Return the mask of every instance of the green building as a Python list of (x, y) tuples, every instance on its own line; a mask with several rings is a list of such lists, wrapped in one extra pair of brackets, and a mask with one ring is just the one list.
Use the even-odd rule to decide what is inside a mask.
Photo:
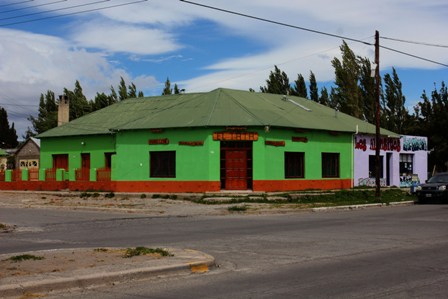
[[(126, 100), (100, 110), (38, 135), (41, 140), (40, 181), (66, 182), (69, 189), (108, 189), (120, 192), (197, 192), (229, 190), (278, 191), (316, 189), (338, 189), (353, 187), (353, 136), (358, 133), (375, 134), (375, 126), (304, 98), (290, 96), (225, 89), (217, 89), (210, 92), (159, 96)], [(389, 135), (394, 133), (382, 130), (382, 134)]]

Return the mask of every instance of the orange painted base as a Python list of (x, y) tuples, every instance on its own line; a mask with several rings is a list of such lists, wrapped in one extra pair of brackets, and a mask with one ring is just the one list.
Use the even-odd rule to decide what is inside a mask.
[[(0, 182), (0, 190), (18, 190), (41, 191), (55, 191), (60, 190), (81, 191), (103, 191), (126, 192), (152, 192), (175, 193), (188, 193), (217, 192), (221, 191), (220, 182), (214, 181), (124, 181), (102, 182), (65, 181), (61, 182), (23, 181), (18, 181), (14, 182)], [(253, 191), (264, 192), (287, 191), (314, 190), (347, 189), (352, 187), (352, 179), (329, 179), (327, 180), (261, 180), (253, 181)]]
[(220, 182), (206, 181), (115, 181), (115, 192), (157, 192), (176, 193), (180, 193), (216, 191), (220, 191)]
[(328, 179), (326, 180), (258, 180), (253, 182), (253, 191), (275, 192), (278, 191), (292, 191), (315, 190), (321, 190), (344, 189), (348, 189), (352, 188), (352, 179)]

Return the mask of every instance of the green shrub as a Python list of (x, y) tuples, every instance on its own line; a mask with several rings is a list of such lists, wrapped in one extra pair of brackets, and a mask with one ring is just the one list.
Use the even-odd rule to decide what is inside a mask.
[(44, 257), (31, 255), (29, 254), (24, 254), (22, 255), (14, 256), (9, 258), (8, 260), (10, 260), (14, 262), (19, 262), (27, 260), (40, 260), (44, 259)]
[(128, 248), (125, 253), (123, 257), (126, 258), (130, 258), (136, 256), (144, 255), (149, 254), (158, 254), (161, 256), (172, 256), (169, 252), (163, 249), (159, 248), (154, 248), (156, 249), (151, 248), (141, 247), (137, 247), (135, 248)]
[(115, 196), (114, 192), (111, 192), (107, 193), (103, 196), (107, 198), (111, 198), (115, 197)]
[(232, 206), (228, 207), (228, 211), (233, 212), (243, 212), (247, 210), (247, 206), (245, 205), (239, 205), (241, 206), (235, 205), (237, 206)]

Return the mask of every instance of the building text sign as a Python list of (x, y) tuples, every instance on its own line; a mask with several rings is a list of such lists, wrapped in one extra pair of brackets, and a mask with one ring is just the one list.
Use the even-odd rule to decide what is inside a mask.
[[(368, 149), (373, 151), (376, 150), (376, 137), (372, 137), (368, 136), (370, 137), (355, 137), (355, 149), (365, 151)], [(398, 138), (382, 137), (384, 138), (380, 138), (380, 150), (387, 151), (395, 151), (400, 152), (401, 148), (400, 143), (400, 139)]]
[(254, 132), (217, 132), (213, 133), (213, 140), (218, 141), (257, 141), (258, 139), (258, 133)]

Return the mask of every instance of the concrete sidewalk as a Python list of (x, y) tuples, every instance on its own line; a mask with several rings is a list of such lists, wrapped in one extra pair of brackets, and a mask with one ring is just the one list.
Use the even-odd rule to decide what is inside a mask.
[[(26, 294), (45, 293), (62, 289), (79, 288), (84, 288), (94, 285), (102, 285), (110, 283), (118, 283), (135, 279), (142, 279), (161, 275), (174, 274), (203, 273), (208, 271), (210, 266), (214, 266), (215, 261), (213, 257), (202, 252), (189, 249), (180, 249), (170, 248), (166, 249), (172, 256), (145, 255), (128, 258), (123, 258), (123, 252), (127, 249), (117, 248), (83, 248), (79, 249), (64, 249), (5, 254), (0, 255), (0, 260), (2, 271), (0, 275), (0, 298), (19, 296)], [(35, 257), (24, 261), (12, 261), (11, 257), (18, 257), (28, 255)]]

